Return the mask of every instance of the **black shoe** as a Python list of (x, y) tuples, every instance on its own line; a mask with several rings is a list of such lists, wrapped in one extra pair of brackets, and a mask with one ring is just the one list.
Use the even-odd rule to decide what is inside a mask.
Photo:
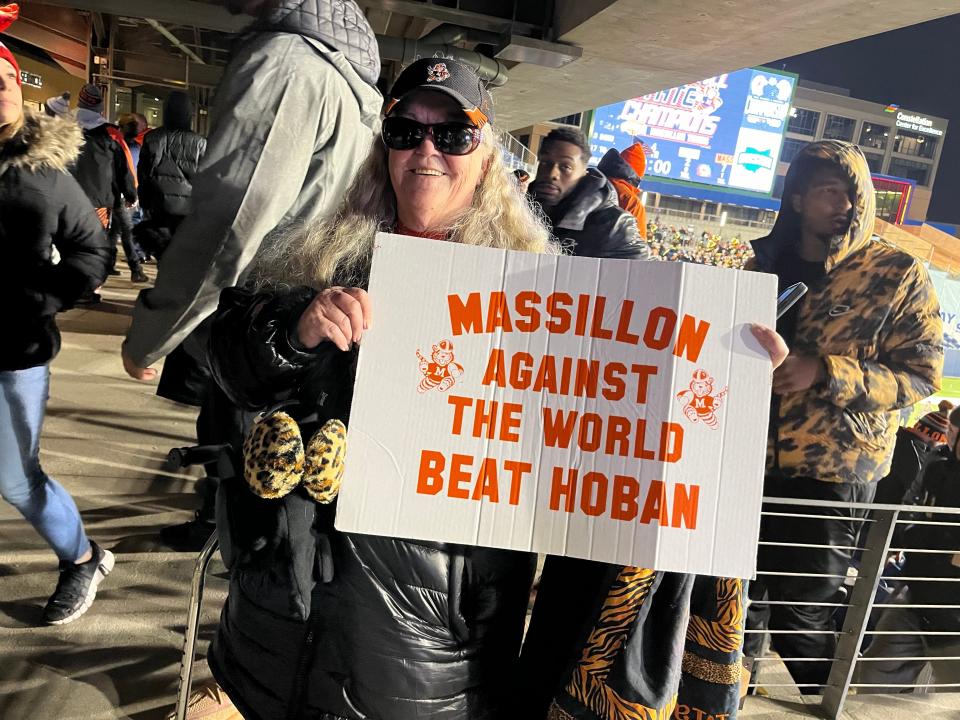
[(131, 281), (134, 283), (145, 283), (149, 280), (145, 273), (139, 267), (137, 269), (131, 272)]
[(78, 307), (89, 307), (102, 303), (102, 298), (98, 293), (92, 292), (79, 298), (74, 304)]
[(69, 623), (77, 619), (89, 609), (96, 595), (99, 583), (112, 571), (115, 561), (114, 555), (91, 541), (92, 558), (87, 562), (79, 564), (66, 561), (60, 561), (59, 580), (56, 589), (48, 601), (44, 610), (43, 619), (47, 624), (60, 625)]
[(117, 276), (121, 275), (121, 271), (116, 268), (112, 268), (108, 270), (108, 275), (111, 276)]
[(173, 550), (181, 552), (199, 552), (216, 528), (215, 521), (198, 518), (178, 525), (165, 527), (160, 530), (160, 538), (162, 543)]

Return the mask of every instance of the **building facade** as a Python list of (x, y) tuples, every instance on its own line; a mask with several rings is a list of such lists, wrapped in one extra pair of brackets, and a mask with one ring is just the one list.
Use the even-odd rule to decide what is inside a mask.
[(801, 80), (797, 89), (781, 153), (778, 178), (772, 195), (779, 197), (782, 192), (783, 177), (789, 164), (803, 146), (812, 141), (824, 139), (838, 139), (856, 143), (863, 150), (875, 179), (877, 191), (878, 216), (891, 221), (924, 221), (926, 217), (948, 126), (946, 119), (892, 105), (887, 106), (850, 97), (848, 90)]

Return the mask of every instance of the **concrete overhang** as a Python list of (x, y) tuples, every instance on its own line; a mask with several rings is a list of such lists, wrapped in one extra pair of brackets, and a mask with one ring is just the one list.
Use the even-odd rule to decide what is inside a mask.
[(752, 66), (960, 12), (960, 0), (874, 0), (865, 3), (842, 0), (576, 0), (557, 0), (555, 26), (562, 32), (557, 40), (583, 47), (582, 58), (556, 70), (522, 63), (511, 69), (509, 82), (495, 93), (498, 122), (505, 129), (518, 128), (745, 67)]
[[(960, 0), (875, 0), (855, 2), (848, 0), (555, 0), (554, 18), (544, 18), (544, 26), (492, 16), (422, 0), (357, 0), (384, 34), (392, 15), (404, 18), (403, 29), (390, 33), (392, 41), (415, 41), (431, 24), (450, 23), (508, 38), (496, 50), (501, 61), (520, 63), (509, 68), (509, 81), (495, 92), (498, 122), (503, 129), (513, 129), (734, 70), (760, 64), (960, 12)], [(227, 32), (237, 32), (248, 24), (251, 18), (230, 15), (218, 0), (44, 0), (45, 4)], [(545, 29), (549, 40), (539, 40), (532, 36)]]

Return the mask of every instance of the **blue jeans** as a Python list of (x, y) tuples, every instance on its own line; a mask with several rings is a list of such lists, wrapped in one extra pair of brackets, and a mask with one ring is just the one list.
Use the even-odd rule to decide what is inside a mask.
[(22, 370), (0, 372), (0, 496), (20, 511), (52, 548), (60, 560), (75, 562), (91, 548), (79, 512), (71, 496), (63, 487), (44, 473), (39, 463), (39, 442), (49, 388), (49, 366), (44, 365)]

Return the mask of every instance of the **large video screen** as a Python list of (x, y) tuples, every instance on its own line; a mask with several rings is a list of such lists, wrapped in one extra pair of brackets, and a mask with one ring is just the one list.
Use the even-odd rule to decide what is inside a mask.
[(590, 134), (593, 165), (611, 148), (622, 150), (641, 140), (646, 146), (648, 175), (709, 185), (769, 194), (774, 184), (776, 169), (796, 83), (795, 76), (760, 68), (749, 68), (599, 108), (595, 111)]

